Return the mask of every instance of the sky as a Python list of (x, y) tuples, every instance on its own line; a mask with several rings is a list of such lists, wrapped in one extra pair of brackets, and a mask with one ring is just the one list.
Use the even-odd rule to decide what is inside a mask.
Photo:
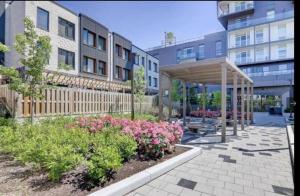
[(164, 32), (173, 32), (177, 41), (200, 37), (207, 34), (224, 30), (220, 23), (217, 21), (216, 5), (216, 1), (118, 1), (120, 2), (112, 1), (57, 1), (62, 5), (72, 10), (77, 13), (82, 13), (92, 18), (107, 27), (111, 31), (115, 32), (127, 38), (135, 45), (143, 49), (159, 46), (164, 38)]

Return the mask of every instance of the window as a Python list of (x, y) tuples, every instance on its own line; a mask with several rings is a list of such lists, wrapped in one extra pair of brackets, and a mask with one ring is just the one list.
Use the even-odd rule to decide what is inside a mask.
[(83, 69), (84, 72), (95, 73), (95, 64), (96, 60), (88, 57), (84, 56), (84, 60)]
[(256, 58), (256, 61), (263, 61), (268, 59), (265, 59), (264, 54), (264, 48), (256, 48), (255, 54)]
[(86, 29), (84, 29), (83, 32), (83, 43), (90, 46), (95, 47), (96, 47), (95, 36), (95, 34), (91, 32)]
[(100, 36), (98, 36), (98, 49), (104, 51), (106, 50), (106, 39)]
[(263, 38), (264, 40), (263, 35), (263, 29), (259, 29), (261, 30), (256, 30), (256, 44), (263, 43), (264, 42)]
[(115, 66), (116, 70), (115, 68), (115, 78), (117, 79), (121, 79), (122, 77), (122, 68), (119, 66)]
[(287, 64), (281, 64), (283, 65), (279, 65), (278, 68), (279, 71), (287, 70)]
[(151, 76), (148, 76), (148, 86), (151, 86), (151, 78), (152, 80)]
[(263, 72), (269, 72), (269, 67), (263, 67)]
[(157, 78), (153, 78), (154, 80), (154, 87), (157, 87)]
[(145, 57), (142, 57), (142, 64), (145, 68)]
[(287, 54), (286, 44), (280, 44), (278, 47), (278, 58), (282, 59), (280, 58), (286, 58)]
[(58, 26), (58, 34), (63, 37), (70, 38), (68, 39), (74, 40), (75, 38), (75, 25), (72, 23), (59, 17), (58, 20), (59, 25)]
[(98, 61), (97, 72), (98, 75), (106, 75), (106, 63), (102, 61)]
[(271, 20), (275, 18), (275, 10), (269, 10), (267, 13), (267, 20)]
[(128, 69), (124, 69), (124, 76), (123, 80), (127, 81), (128, 79), (129, 81), (129, 70)]
[(122, 53), (121, 46), (117, 44), (116, 45), (116, 54), (120, 57), (122, 57)]
[(246, 2), (242, 1), (243, 2), (235, 2), (235, 12), (238, 12), (246, 9)]
[(129, 61), (130, 56), (129, 58), (129, 52), (130, 54), (129, 50), (128, 50), (124, 48), (123, 47), (122, 53), (124, 54), (122, 55), (124, 60)]
[(241, 34), (243, 35), (236, 35), (235, 41), (236, 43), (236, 47), (240, 47), (245, 46), (248, 44), (249, 44), (250, 36), (245, 34)]
[(281, 40), (281, 39), (285, 39), (286, 35), (286, 24), (282, 24), (278, 25), (278, 39)]
[(216, 56), (221, 55), (222, 55), (222, 42), (221, 41), (217, 41), (216, 44)]
[(158, 72), (157, 66), (157, 63), (153, 63), (154, 67), (154, 72), (158, 73), (156, 72)]
[(199, 45), (199, 57), (200, 59), (205, 58), (204, 48), (205, 46), (206, 45), (203, 44)]
[(188, 58), (193, 57), (194, 54), (193, 49), (194, 48), (190, 47), (188, 48), (184, 48), (182, 51), (182, 57), (184, 58)]
[(236, 53), (236, 63), (240, 64), (247, 63), (247, 60), (250, 60), (246, 57), (249, 57), (249, 53), (248, 53), (245, 51), (241, 52)]
[(49, 31), (49, 12), (43, 9), (38, 7), (37, 10), (37, 27), (41, 29)]
[(60, 48), (58, 48), (58, 64), (62, 64), (61, 63), (71, 66), (72, 66), (73, 69), (75, 69), (75, 53), (73, 52), (68, 51)]
[(152, 68), (151, 64), (151, 60), (149, 60), (148, 63), (148, 69), (150, 72)]
[(135, 57), (135, 64), (138, 65), (139, 65), (139, 55), (136, 54)]
[(239, 18), (235, 20), (235, 23), (237, 27), (242, 27), (247, 26), (247, 17), (242, 17), (244, 18)]

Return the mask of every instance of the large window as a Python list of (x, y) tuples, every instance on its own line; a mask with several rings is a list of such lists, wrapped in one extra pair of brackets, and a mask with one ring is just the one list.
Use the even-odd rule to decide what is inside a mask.
[(106, 49), (106, 39), (100, 36), (98, 36), (98, 49), (101, 50), (105, 51)]
[(245, 34), (241, 34), (243, 35), (236, 35), (235, 41), (236, 45), (236, 47), (242, 47), (247, 45), (248, 43), (249, 45), (250, 36)]
[(41, 29), (49, 31), (49, 12), (43, 9), (38, 7), (37, 10), (37, 27)]
[(179, 60), (181, 59), (181, 50), (177, 50), (176, 55), (176, 59)]
[(235, 2), (235, 12), (238, 12), (246, 9), (246, 2), (244, 1), (240, 2)]
[(84, 29), (83, 32), (83, 43), (90, 46), (95, 47), (96, 47), (95, 34), (96, 33), (91, 33), (93, 32), (86, 30), (88, 29)]
[(278, 45), (278, 58), (282, 59), (280, 58), (286, 58), (287, 54), (287, 51), (286, 44), (282, 44)]
[(278, 38), (279, 40), (287, 38), (286, 37), (286, 24), (281, 24), (279, 25), (278, 26)]
[(122, 68), (119, 66), (115, 66), (115, 78), (118, 79), (122, 79)]
[(158, 73), (156, 72), (158, 72), (158, 68), (157, 63), (153, 63), (154, 67), (154, 72)]
[(138, 65), (139, 65), (139, 55), (136, 54), (135, 57), (135, 64)]
[(153, 78), (154, 80), (154, 87), (157, 87), (157, 78)]
[(145, 57), (142, 57), (142, 64), (145, 68)]
[(106, 75), (106, 63), (102, 61), (98, 61), (97, 72), (98, 75)]
[(124, 76), (123, 80), (127, 81), (128, 79), (129, 81), (129, 74), (130, 70), (126, 69), (124, 69)]
[(120, 45), (116, 44), (116, 54), (120, 57), (122, 57), (122, 49)]
[(256, 36), (255, 41), (256, 39), (256, 44), (263, 43), (264, 42), (264, 38), (263, 35), (264, 37), (263, 30), (264, 29), (259, 29), (261, 30), (256, 30)]
[(67, 37), (66, 38), (74, 40), (75, 38), (75, 25), (72, 23), (66, 20), (59, 17), (58, 20), (58, 34), (63, 37)]
[(205, 55), (204, 50), (205, 46), (206, 45), (202, 44), (200, 45), (199, 46), (199, 57), (200, 59), (205, 58)]
[(123, 48), (123, 52), (122, 50), (123, 54), (122, 56), (124, 60), (129, 61), (130, 59), (130, 51), (127, 49)]
[(88, 57), (84, 56), (84, 60), (83, 69), (84, 72), (95, 73), (95, 68), (96, 60)]
[(241, 52), (236, 53), (236, 63), (241, 64), (247, 63), (247, 59), (250, 60), (247, 58), (248, 56), (250, 54), (245, 51), (243, 51)]
[(151, 60), (149, 60), (148, 63), (148, 70), (151, 71), (152, 69)]
[(74, 70), (75, 68), (75, 53), (70, 51), (65, 50), (60, 48), (58, 48), (58, 62), (59, 66), (61, 64), (65, 64), (71, 66)]
[(264, 50), (264, 48), (256, 48), (255, 52), (256, 60), (257, 61), (263, 61), (268, 59), (265, 59)]
[(222, 55), (222, 42), (221, 41), (217, 41), (216, 44), (216, 56)]
[(188, 58), (193, 57), (194, 53), (194, 49), (191, 47), (187, 48), (184, 48), (182, 51), (182, 57), (184, 58)]

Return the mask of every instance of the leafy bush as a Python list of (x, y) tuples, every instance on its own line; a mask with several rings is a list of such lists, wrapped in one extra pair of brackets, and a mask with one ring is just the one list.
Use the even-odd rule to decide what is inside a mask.
[(0, 126), (9, 126), (13, 127), (15, 124), (15, 120), (12, 118), (8, 118), (0, 117)]

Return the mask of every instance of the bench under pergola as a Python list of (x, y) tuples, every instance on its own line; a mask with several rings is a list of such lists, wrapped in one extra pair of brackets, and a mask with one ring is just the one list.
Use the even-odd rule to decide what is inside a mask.
[[(237, 135), (237, 88), (241, 88), (241, 129), (244, 130), (244, 116), (245, 86), (247, 90), (246, 103), (247, 125), (250, 125), (250, 100), (251, 102), (251, 106), (252, 120), (253, 118), (253, 81), (233, 63), (229, 61), (226, 57), (219, 57), (191, 62), (187, 62), (163, 66), (160, 66), (160, 81), (159, 104), (159, 118), (163, 120), (163, 103), (162, 99), (163, 95), (163, 91), (167, 89), (169, 92), (169, 118), (170, 118), (172, 109), (171, 98), (172, 80), (174, 79), (181, 80), (183, 87), (183, 124), (186, 125), (186, 84), (187, 82), (203, 84), (205, 90), (205, 85), (211, 85), (220, 84), (221, 86), (222, 99), (221, 104), (222, 133), (221, 141), (226, 143), (226, 105), (227, 85), (232, 85), (233, 91), (233, 124), (234, 134)], [(162, 78), (169, 80), (167, 88), (162, 81)], [(205, 109), (205, 105), (203, 105), (204, 111)]]

